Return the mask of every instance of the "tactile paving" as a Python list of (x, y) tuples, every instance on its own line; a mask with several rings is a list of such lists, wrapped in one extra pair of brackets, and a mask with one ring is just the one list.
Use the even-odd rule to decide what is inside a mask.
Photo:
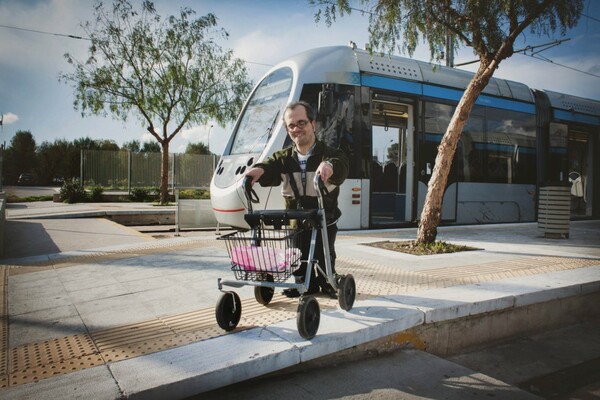
[[(180, 346), (226, 334), (217, 326), (214, 315), (214, 308), (208, 308), (84, 334), (80, 334), (24, 345), (8, 350), (8, 324), (6, 294), (8, 267), (3, 266), (0, 272), (2, 315), (0, 330), (0, 387), (14, 386), (58, 375)], [(336, 264), (339, 272), (354, 274), (357, 286), (357, 298), (361, 299), (388, 294), (398, 294), (431, 288), (445, 287), (578, 268), (597, 265), (599, 260), (590, 259), (555, 257), (523, 257), (505, 261), (454, 267), (438, 268), (415, 271), (407, 271), (397, 267), (382, 266), (370, 261), (339, 257)], [(268, 306), (258, 304), (254, 298), (242, 300), (242, 316), (237, 331), (268, 325), (295, 318), (298, 303), (296, 299), (289, 299), (277, 293)], [(338, 301), (320, 296), (318, 300), (322, 311), (337, 307)], [(156, 251), (152, 247), (145, 249), (135, 249), (136, 253)], [(131, 253), (124, 253), (109, 257), (125, 256), (132, 257)], [(186, 245), (198, 247), (198, 243), (186, 243)]]

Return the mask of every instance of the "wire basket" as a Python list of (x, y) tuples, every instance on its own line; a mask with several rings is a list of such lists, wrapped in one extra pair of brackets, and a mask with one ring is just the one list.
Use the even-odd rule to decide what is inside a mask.
[(225, 240), (234, 275), (237, 280), (284, 282), (289, 278), (293, 271), (299, 267), (301, 260), (300, 239), (301, 230), (291, 229), (268, 229), (262, 227), (246, 232), (236, 232), (220, 237), (219, 240)]

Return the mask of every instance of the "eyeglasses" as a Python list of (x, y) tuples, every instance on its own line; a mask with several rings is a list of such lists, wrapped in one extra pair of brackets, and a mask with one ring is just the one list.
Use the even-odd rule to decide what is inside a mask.
[(287, 130), (290, 131), (291, 131), (297, 128), (302, 129), (310, 122), (307, 120), (300, 120), (295, 123), (290, 123), (292, 124), (287, 125)]

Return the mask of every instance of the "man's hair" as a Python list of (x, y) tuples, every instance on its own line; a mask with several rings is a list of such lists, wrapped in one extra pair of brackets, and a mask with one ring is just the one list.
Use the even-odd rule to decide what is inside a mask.
[(308, 102), (304, 101), (296, 101), (298, 102), (294, 102), (287, 105), (284, 111), (284, 115), (287, 110), (292, 110), (299, 106), (301, 106), (305, 108), (307, 117), (310, 121), (314, 121), (315, 119), (315, 113), (312, 107)]

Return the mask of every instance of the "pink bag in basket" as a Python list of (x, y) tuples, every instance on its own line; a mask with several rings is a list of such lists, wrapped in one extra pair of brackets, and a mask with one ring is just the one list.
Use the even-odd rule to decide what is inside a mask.
[(245, 271), (256, 271), (283, 272), (299, 259), (301, 255), (300, 249), (296, 248), (285, 249), (287, 250), (260, 246), (241, 246), (232, 248), (231, 255), (231, 262), (243, 268)]

